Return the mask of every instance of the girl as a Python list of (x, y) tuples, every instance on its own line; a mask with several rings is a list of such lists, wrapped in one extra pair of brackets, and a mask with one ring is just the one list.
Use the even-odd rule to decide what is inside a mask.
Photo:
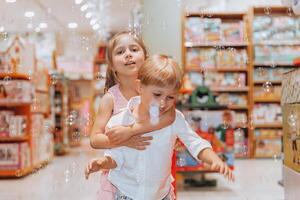
[[(235, 180), (232, 172), (226, 164), (212, 151), (210, 143), (197, 135), (186, 122), (182, 113), (177, 110), (175, 120), (171, 125), (167, 126), (160, 130), (147, 133), (148, 136), (152, 136), (154, 140), (145, 151), (137, 151), (124, 147), (114, 148), (106, 151), (104, 157), (90, 162), (85, 171), (87, 179), (90, 173), (103, 169), (110, 169), (109, 175), (109, 179), (117, 188), (116, 200), (126, 199), (129, 200), (170, 200), (171, 182), (170, 171), (172, 154), (177, 136), (182, 141), (194, 157), (198, 160), (202, 160), (211, 166), (211, 169), (220, 172), (230, 180)], [(111, 118), (107, 125), (109, 127), (116, 125), (129, 125), (139, 121), (149, 121), (151, 117), (150, 109), (154, 103), (159, 105), (158, 110), (159, 115), (174, 109), (177, 91), (181, 87), (182, 71), (176, 62), (166, 56), (156, 55), (146, 60), (139, 70), (138, 81), (140, 97), (133, 97), (129, 102), (126, 109)]]
[[(107, 91), (101, 101), (90, 138), (90, 143), (93, 148), (107, 149), (112, 147), (125, 146), (140, 150), (144, 150), (149, 143), (152, 137), (142, 137), (141, 134), (152, 131), (157, 130), (170, 124), (175, 120), (175, 111), (174, 109), (167, 112), (160, 118), (160, 122), (156, 125), (152, 125), (146, 121), (140, 121), (130, 126), (124, 127), (120, 126), (105, 130), (106, 125), (109, 119), (114, 115), (118, 113), (121, 109), (125, 108), (130, 98), (138, 95), (137, 91), (134, 86), (137, 78), (137, 74), (140, 67), (143, 63), (147, 56), (147, 51), (142, 41), (129, 32), (123, 32), (115, 35), (108, 43), (108, 64), (105, 87)], [(101, 187), (99, 193), (99, 199), (108, 200), (114, 199), (116, 189), (107, 179), (108, 172), (103, 172), (101, 179)]]

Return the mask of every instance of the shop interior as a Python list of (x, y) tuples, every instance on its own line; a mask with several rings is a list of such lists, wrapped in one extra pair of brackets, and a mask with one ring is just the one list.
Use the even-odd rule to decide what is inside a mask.
[(209, 141), (213, 149), (224, 162), (233, 170), (235, 181), (231, 182), (192, 157), (180, 140), (176, 142), (173, 161), (176, 197), (179, 200), (217, 200), (221, 199), (240, 200), (299, 200), (300, 168), (300, 69), (300, 2), (291, 0), (250, 0), (246, 1), (230, 0), (101, 0), (1, 0), (0, 5), (0, 192), (0, 199), (7, 200), (41, 199), (45, 200), (72, 199), (78, 200), (97, 199), (97, 192), (100, 186), (100, 173), (95, 173), (86, 181), (84, 174), (84, 170), (89, 160), (103, 155), (104, 150), (91, 148), (90, 136), (104, 90), (108, 63), (107, 54), (108, 42), (113, 35), (122, 31), (130, 31), (143, 39), (150, 54), (163, 54), (171, 57), (179, 63), (184, 72), (183, 85), (179, 92), (176, 106), (184, 115), (191, 128), (201, 137)]

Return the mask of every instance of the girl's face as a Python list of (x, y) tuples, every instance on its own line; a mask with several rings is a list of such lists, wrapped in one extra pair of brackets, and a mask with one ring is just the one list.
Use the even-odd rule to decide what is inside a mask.
[(161, 115), (166, 112), (172, 108), (174, 108), (177, 96), (177, 91), (178, 90), (174, 89), (174, 86), (162, 87), (151, 85), (145, 86), (147, 85), (141, 85), (140, 92), (141, 99), (144, 104), (145, 105), (150, 107), (150, 105), (154, 103), (158, 105), (159, 107), (160, 115)]
[(125, 37), (121, 37), (112, 52), (112, 57), (113, 69), (117, 72), (118, 76), (137, 76), (137, 73), (140, 67), (143, 63), (145, 59), (144, 51), (143, 50), (141, 46), (130, 36), (123, 36)]

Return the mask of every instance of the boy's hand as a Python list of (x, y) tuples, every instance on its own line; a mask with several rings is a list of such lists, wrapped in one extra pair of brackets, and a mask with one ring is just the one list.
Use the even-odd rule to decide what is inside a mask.
[(116, 126), (106, 131), (105, 133), (108, 137), (111, 143), (115, 145), (118, 145), (124, 142), (129, 139), (132, 135), (130, 127), (120, 126)]
[(107, 160), (105, 158), (104, 156), (104, 158), (96, 159), (91, 160), (87, 166), (86, 165), (85, 172), (85, 176), (87, 180), (89, 176), (89, 174), (90, 174), (98, 171), (103, 168), (101, 167), (104, 166), (106, 164)]
[(231, 169), (229, 168), (227, 164), (220, 159), (221, 160), (216, 160), (212, 162), (211, 167), (210, 167), (212, 171), (217, 171), (222, 174), (229, 180), (234, 182), (235, 178), (233, 174)]

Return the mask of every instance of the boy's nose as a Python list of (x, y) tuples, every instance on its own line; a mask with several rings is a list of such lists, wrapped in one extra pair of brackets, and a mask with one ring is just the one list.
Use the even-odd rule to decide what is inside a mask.
[(160, 108), (164, 108), (165, 106), (165, 100), (162, 99), (160, 102)]

